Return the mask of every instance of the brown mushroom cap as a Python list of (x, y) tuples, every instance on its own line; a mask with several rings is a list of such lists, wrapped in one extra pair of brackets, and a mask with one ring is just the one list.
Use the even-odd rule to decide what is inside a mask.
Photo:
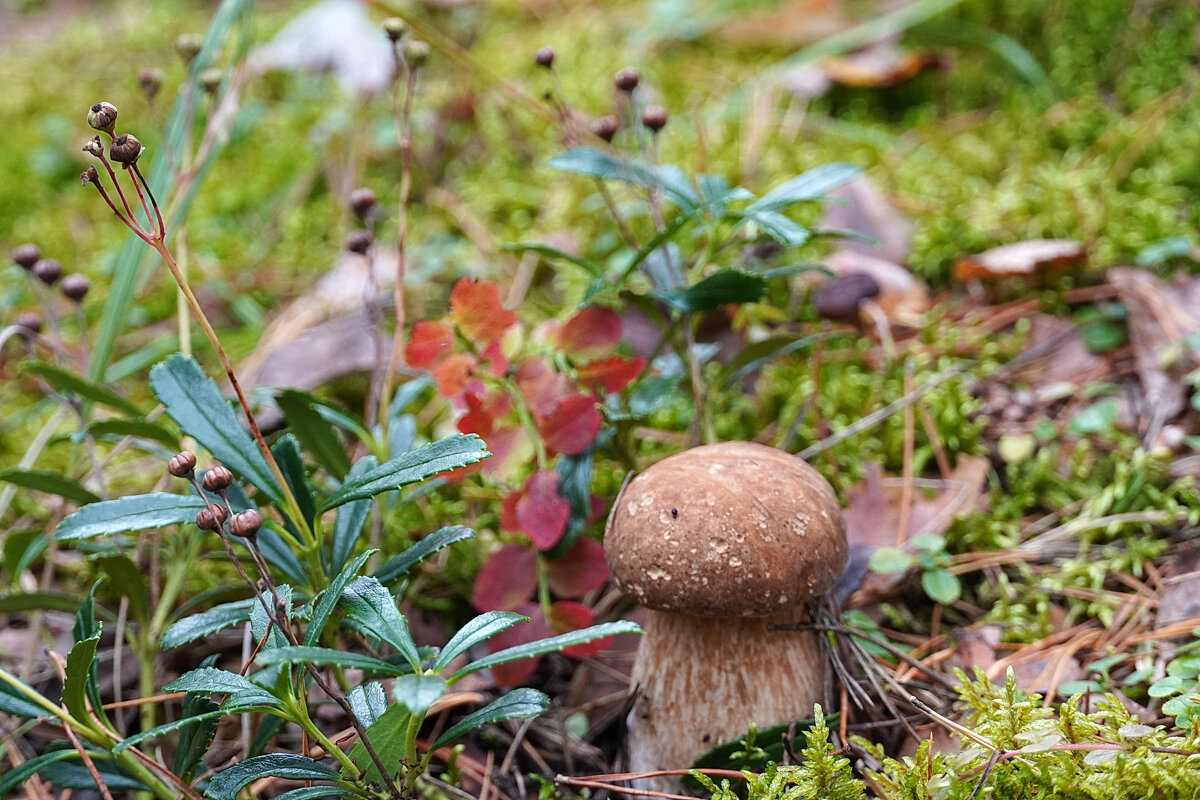
[(778, 612), (813, 599), (829, 589), (843, 570), (848, 555), (844, 519), (834, 491), (819, 473), (796, 456), (764, 445), (745, 442), (730, 442), (694, 448), (659, 461), (632, 480), (618, 499), (608, 521), (605, 542), (607, 561), (617, 586), (647, 608), (695, 616), (726, 617), (763, 615)]

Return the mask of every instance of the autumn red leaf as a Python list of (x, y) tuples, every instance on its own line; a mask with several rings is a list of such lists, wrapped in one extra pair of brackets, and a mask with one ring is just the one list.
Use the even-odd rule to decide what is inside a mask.
[(420, 369), (429, 369), (452, 350), (454, 341), (453, 332), (449, 327), (441, 323), (423, 320), (415, 323), (409, 340), (405, 348), (405, 359), (410, 366)]
[(507, 415), (512, 409), (512, 399), (507, 393), (491, 392), (480, 386), (480, 391), (464, 391), (463, 400), (468, 410), (457, 422), (458, 430), (463, 433), (475, 433), (487, 441), (496, 428), (497, 420)]
[(558, 558), (548, 561), (547, 568), (548, 585), (554, 595), (565, 598), (576, 599), (583, 597), (587, 593), (603, 586), (609, 578), (609, 571), (605, 559), (602, 545), (592, 538), (580, 537), (568, 551)]
[(641, 357), (630, 359), (612, 356), (587, 363), (577, 369), (577, 377), (580, 385), (594, 391), (602, 388), (607, 393), (616, 393), (621, 391), (641, 373), (645, 362)]
[(525, 533), (533, 544), (543, 551), (555, 546), (561, 539), (565, 532), (570, 513), (569, 502), (558, 493), (560, 477), (555, 471), (539, 470), (529, 477), (513, 507), (513, 519), (519, 531)]
[(555, 331), (551, 337), (552, 342), (561, 350), (578, 358), (593, 358), (610, 353), (620, 340), (623, 326), (620, 316), (612, 309), (594, 306), (583, 309)]
[(445, 397), (453, 397), (463, 392), (471, 380), (475, 373), (477, 365), (474, 357), (468, 354), (459, 353), (450, 355), (435, 366), (432, 373), (435, 382), (441, 395)]
[(522, 544), (508, 544), (492, 553), (476, 575), (471, 603), (481, 612), (496, 610), (515, 610), (519, 605), (528, 600), (537, 588), (536, 552)]
[(553, 370), (547, 358), (532, 358), (521, 362), (516, 371), (515, 380), (526, 405), (535, 417), (552, 414), (557, 408), (560, 401), (572, 391), (565, 378)]
[[(552, 604), (550, 611), (551, 617), (549, 626), (552, 633), (556, 635), (588, 627), (594, 623), (594, 615), (591, 609), (584, 605), (573, 601), (559, 601)], [(564, 655), (579, 659), (591, 657), (609, 647), (612, 641), (611, 637), (605, 637), (561, 650)]]
[[(532, 448), (530, 444), (527, 430), (521, 425), (510, 425), (495, 427), (484, 440), (492, 456), (478, 463), (484, 473), (495, 476), (507, 476), (511, 468), (521, 456), (527, 461), (532, 457)], [(457, 471), (449, 474), (454, 475)]]
[[(543, 639), (550, 635), (550, 631), (540, 607), (536, 603), (527, 602), (519, 605), (514, 610), (529, 617), (529, 621), (520, 623), (501, 632), (490, 639), (487, 646), (492, 653)], [(521, 685), (527, 681), (534, 675), (541, 660), (540, 655), (492, 667), (493, 677), (498, 685), (509, 688)]]
[(494, 282), (463, 278), (455, 284), (450, 297), (451, 313), (449, 317), (463, 332), (467, 337), (481, 347), (485, 348), (497, 341), (516, 320), (515, 312), (504, 309), (501, 303), (498, 286)]
[(594, 440), (602, 425), (602, 419), (596, 407), (595, 399), (585, 394), (575, 394), (560, 400), (552, 413), (535, 418), (535, 425), (546, 446), (555, 452), (570, 456), (582, 453)]

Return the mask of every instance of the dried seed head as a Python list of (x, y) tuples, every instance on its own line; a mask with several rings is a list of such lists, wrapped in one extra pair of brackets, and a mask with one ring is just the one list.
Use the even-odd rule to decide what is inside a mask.
[(626, 93), (631, 93), (638, 87), (640, 80), (640, 73), (635, 69), (631, 68), (627, 68), (620, 71), (615, 75), (614, 82), (617, 89)]
[(181, 478), (187, 478), (193, 474), (197, 463), (197, 459), (194, 453), (187, 451), (182, 451), (170, 459), (168, 466), (169, 473), (173, 476)]
[(392, 42), (397, 42), (408, 32), (408, 24), (402, 19), (398, 17), (389, 17), (384, 20), (382, 24), (383, 30)]
[(31, 269), (41, 257), (40, 247), (32, 243), (25, 243), (14, 248), (11, 252), (11, 257), (14, 262), (23, 268), (27, 270)]
[(24, 312), (18, 316), (14, 322), (14, 325), (24, 330), (31, 337), (41, 331), (42, 327), (42, 319), (37, 313), (31, 312)]
[(80, 176), (82, 186), (85, 186), (98, 180), (98, 173), (94, 166), (89, 166)]
[(104, 148), (99, 136), (94, 137), (83, 145), (82, 151), (96, 157), (102, 157), (104, 152)]
[(217, 493), (222, 493), (233, 483), (233, 474), (228, 468), (222, 465), (216, 465), (205, 472), (202, 481), (203, 488), (207, 491)]
[(164, 78), (164, 74), (160, 69), (154, 68), (145, 68), (139, 72), (137, 77), (138, 83), (144, 95), (148, 101), (153, 101), (162, 85)]
[(863, 273), (851, 273), (834, 278), (818, 288), (813, 297), (813, 304), (818, 314), (825, 319), (836, 320), (852, 320), (857, 318), (862, 302), (879, 294), (880, 288), (876, 280), (870, 275)]
[(90, 283), (87, 277), (78, 273), (74, 273), (64, 277), (60, 288), (64, 295), (69, 299), (79, 304), (88, 293), (90, 289)]
[(145, 149), (133, 134), (122, 134), (114, 139), (109, 151), (109, 156), (112, 161), (124, 164), (134, 164)]
[(55, 283), (62, 277), (63, 271), (60, 262), (54, 259), (42, 259), (35, 263), (31, 271), (32, 274), (46, 285), (51, 286)]
[(591, 127), (593, 134), (606, 142), (611, 142), (620, 128), (620, 123), (616, 116), (606, 116), (597, 119), (593, 122)]
[(373, 236), (370, 231), (363, 229), (359, 229), (349, 233), (346, 239), (346, 249), (351, 252), (362, 254), (366, 253), (373, 242)]
[(242, 538), (254, 538), (262, 526), (263, 520), (261, 513), (253, 508), (233, 515), (229, 523), (228, 529), (230, 534)]
[(642, 124), (653, 133), (656, 134), (667, 124), (668, 118), (668, 112), (661, 106), (649, 106), (643, 110), (642, 119)]
[(416, 70), (424, 66), (428, 61), (431, 51), (429, 44), (421, 40), (414, 39), (405, 41), (403, 48), (403, 54), (404, 60), (410, 69)]
[(228, 516), (227, 510), (222, 506), (214, 504), (204, 507), (197, 513), (196, 520), (197, 526), (203, 530), (212, 531), (216, 531), (220, 530), (222, 524)]
[(224, 76), (223, 70), (218, 67), (208, 67), (200, 72), (197, 77), (198, 84), (204, 92), (210, 95), (215, 95), (222, 83)]
[(555, 51), (551, 48), (545, 47), (538, 50), (533, 58), (536, 65), (547, 69), (551, 69), (555, 58)]
[(376, 197), (374, 193), (371, 189), (364, 187), (360, 187), (353, 190), (350, 195), (349, 204), (353, 211), (361, 218), (365, 218), (367, 215), (376, 204)]
[(187, 33), (179, 35), (175, 40), (174, 46), (177, 53), (187, 66), (191, 63), (200, 52), (203, 46), (203, 40), (199, 35), (192, 33)]
[(113, 136), (118, 113), (116, 107), (106, 102), (100, 102), (91, 106), (87, 118), (88, 124), (93, 128)]

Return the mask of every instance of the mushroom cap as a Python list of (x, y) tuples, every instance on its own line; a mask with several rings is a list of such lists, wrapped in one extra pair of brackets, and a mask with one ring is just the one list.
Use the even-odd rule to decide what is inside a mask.
[(606, 557), (616, 585), (647, 608), (680, 614), (711, 617), (755, 616), (779, 612), (817, 597), (831, 587), (845, 566), (848, 550), (842, 512), (832, 488), (818, 472), (796, 456), (768, 446), (746, 442), (729, 442), (693, 448), (655, 463), (631, 481), (618, 498), (608, 520), (605, 539)]

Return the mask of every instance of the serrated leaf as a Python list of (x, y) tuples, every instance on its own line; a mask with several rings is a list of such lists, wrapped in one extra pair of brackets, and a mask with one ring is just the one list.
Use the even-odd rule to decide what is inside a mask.
[[(43, 766), (39, 771), (42, 778), (60, 789), (81, 790), (94, 790), (98, 788), (90, 770), (74, 759), (53, 761)], [(106, 786), (111, 790), (126, 792), (149, 792), (147, 786), (113, 762), (94, 759), (94, 766)], [(71, 750), (72, 755), (78, 756), (77, 751)]]
[(937, 568), (925, 571), (922, 575), (922, 586), (926, 594), (936, 602), (947, 605), (955, 602), (961, 597), (961, 583), (957, 576), (942, 568)]
[(287, 422), (290, 431), (316, 460), (338, 480), (344, 479), (351, 466), (340, 436), (330, 423), (315, 410), (313, 397), (303, 392), (289, 389), (278, 393), (275, 399)]
[(670, 290), (656, 290), (648, 293), (676, 311), (687, 313), (712, 310), (726, 304), (752, 302), (759, 300), (765, 291), (766, 281), (762, 276), (732, 268), (725, 268), (689, 287)]
[(771, 211), (751, 211), (747, 210), (743, 218), (748, 222), (753, 222), (765, 233), (786, 247), (798, 247), (808, 242), (813, 236), (813, 231), (799, 224), (787, 217), (779, 213)]
[(549, 708), (549, 698), (540, 691), (522, 687), (504, 695), (482, 709), (468, 715), (445, 731), (436, 741), (434, 745), (435, 749), (451, 743), (471, 730), (482, 725), (496, 722), (533, 717), (543, 713)]
[[(127, 736), (115, 745), (114, 753), (120, 753), (147, 740), (153, 739), (193, 725), (211, 722), (221, 717), (254, 711), (268, 710), (278, 707), (267, 703), (251, 702), (231, 702), (232, 698), (217, 708), (201, 712)], [(207, 695), (195, 694), (202, 699), (207, 700)], [(208, 748), (206, 744), (200, 755)], [(216, 725), (212, 724), (212, 730), (215, 731)], [(208, 699), (209, 704), (216, 705)]]
[(304, 644), (312, 645), (317, 642), (334, 608), (344, 592), (346, 587), (357, 575), (369, 557), (378, 551), (369, 550), (354, 559), (350, 564), (345, 567), (322, 594), (313, 609), (312, 616), (305, 634)]
[(203, 667), (184, 674), (164, 687), (164, 691), (200, 692), (215, 694), (225, 694), (230, 696), (229, 702), (239, 705), (250, 705), (272, 707), (278, 707), (281, 703), (276, 697), (266, 690), (250, 682), (247, 678), (236, 673), (209, 667)]
[(686, 210), (694, 210), (700, 203), (699, 197), (679, 168), (669, 166), (655, 167), (623, 161), (603, 151), (588, 147), (578, 147), (549, 159), (548, 165), (553, 169), (605, 180), (616, 180), (645, 189), (661, 190), (679, 207)]
[(420, 657), (405, 620), (398, 610), (391, 594), (374, 577), (360, 577), (348, 586), (340, 599), (339, 603), (346, 613), (377, 638), (393, 647), (404, 659), (415, 673), (420, 667)]
[(88, 685), (96, 680), (94, 667), (97, 648), (100, 640), (100, 633), (93, 636), (76, 642), (69, 652), (66, 661), (65, 678), (62, 695), (62, 704), (75, 719), (86, 724), (92, 719), (88, 709), (87, 698), (93, 693)]
[[(28, 760), (16, 766), (7, 766), (0, 776), (0, 797), (9, 797), (31, 777), (51, 763), (68, 759), (78, 758), (78, 753), (72, 749), (64, 749), (43, 753)], [(6, 710), (0, 705), (0, 711)], [(2, 700), (2, 693), (0, 693), (0, 700)]]
[(524, 615), (508, 611), (490, 611), (476, 617), (459, 629), (445, 646), (431, 668), (433, 672), (439, 672), (447, 667), (454, 659), (474, 646), (487, 640), (496, 634), (518, 623), (530, 619)]
[(588, 643), (596, 639), (627, 633), (641, 633), (642, 629), (635, 623), (625, 620), (598, 625), (492, 653), (474, 661), (455, 673), (450, 682), (455, 682), (465, 676), (477, 671), (513, 661), (560, 651), (566, 648)]
[(388, 707), (386, 696), (382, 684), (376, 681), (373, 681), (353, 687), (347, 694), (346, 698), (352, 712), (363, 727), (368, 728), (374, 724), (386, 711)]
[[(48, 715), (48, 709), (41, 706), (29, 699), (29, 695), (37, 695), (38, 692), (15, 676), (5, 672), (0, 679), (0, 712), (23, 718), (36, 718)], [(19, 687), (11, 685), (10, 681), (15, 682)], [(0, 797), (5, 796), (0, 792)]]
[(234, 473), (263, 491), (278, 506), (284, 506), (282, 491), (276, 482), (264, 457), (212, 380), (204, 372), (194, 359), (175, 353), (150, 371), (150, 383), (156, 395), (166, 408), (167, 413), (187, 436), (191, 436)]
[(300, 511), (306, 522), (312, 525), (316, 512), (316, 504), (308, 480), (299, 443), (293, 434), (289, 433), (276, 440), (270, 449), (295, 498)]
[(115, 392), (107, 386), (82, 377), (55, 365), (45, 362), (36, 361), (23, 363), (20, 368), (21, 372), (33, 375), (43, 380), (53, 388), (63, 394), (73, 395), (99, 404), (108, 406), (131, 416), (141, 416), (143, 412), (133, 403)]
[(383, 492), (396, 489), (421, 480), (432, 475), (475, 463), (489, 456), (484, 444), (476, 435), (455, 435), (428, 444), (392, 459), (353, 480), (347, 480), (336, 493), (323, 504), (321, 510), (325, 511), (352, 501), (371, 498)]
[(196, 640), (207, 637), (236, 625), (243, 624), (250, 619), (251, 608), (258, 603), (257, 599), (251, 598), (218, 605), (206, 611), (186, 617), (173, 623), (163, 634), (159, 645), (164, 649), (172, 649)]
[[(383, 764), (388, 765), (390, 774), (394, 777), (403, 767), (403, 762), (408, 756), (407, 732), (412, 716), (405, 707), (399, 704), (392, 704), (378, 716), (377, 720), (367, 728), (367, 735)], [(364, 771), (365, 781), (378, 781), (383, 780), (360, 740), (351, 751), (350, 756), (356, 765)]]
[(158, 443), (173, 451), (179, 449), (179, 437), (158, 423), (145, 421), (140, 419), (114, 419), (102, 420), (90, 423), (87, 427), (88, 433), (97, 438), (114, 437), (142, 439)]
[(444, 695), (448, 685), (445, 679), (437, 675), (421, 674), (407, 674), (397, 677), (393, 683), (392, 694), (397, 703), (404, 707), (414, 716), (423, 717), (431, 705)]
[(473, 538), (475, 534), (471, 529), (461, 526), (455, 525), (442, 528), (423, 538), (384, 564), (373, 576), (383, 584), (389, 584), (405, 576), (414, 566), (435, 553), (454, 543)]
[(200, 497), (160, 493), (152, 493), (99, 502), (85, 506), (63, 520), (57, 528), (55, 535), (58, 540), (73, 540), (162, 527), (167, 525), (193, 522), (198, 511), (206, 505)]
[(223, 710), (205, 694), (191, 693), (184, 698), (181, 719), (193, 723), (182, 728), (178, 738), (173, 763), (173, 772), (178, 776), (190, 782), (212, 742), (218, 727), (218, 717), (214, 716)]
[(304, 787), (290, 790), (274, 796), (273, 800), (322, 800), (329, 797), (345, 797), (352, 798), (361, 797), (359, 793), (346, 787), (335, 785), (320, 785), (318, 786)]
[(283, 646), (261, 651), (256, 659), (257, 663), (264, 665), (285, 664), (309, 664), (362, 670), (369, 673), (391, 676), (412, 674), (408, 667), (399, 667), (386, 661), (364, 654), (321, 647), (300, 645), (302, 646)]
[(17, 467), (0, 468), (0, 480), (25, 488), (56, 495), (81, 504), (95, 503), (100, 500), (99, 496), (87, 489), (78, 482), (52, 471)]
[(338, 772), (312, 759), (294, 754), (277, 753), (249, 758), (215, 775), (209, 782), (206, 793), (211, 800), (235, 800), (241, 789), (258, 778), (270, 776), (299, 781), (317, 780), (336, 781), (341, 777)]
[[(355, 545), (362, 533), (371, 511), (372, 503), (369, 498), (345, 504), (337, 510), (330, 550), (330, 558), (327, 570), (329, 575), (341, 571), (353, 551)], [(378, 463), (374, 456), (366, 456), (354, 464), (347, 474), (350, 479), (355, 479), (375, 468)]]
[(818, 199), (860, 173), (862, 169), (846, 163), (836, 162), (816, 167), (790, 179), (772, 189), (749, 206), (746, 211), (780, 211), (797, 202)]

